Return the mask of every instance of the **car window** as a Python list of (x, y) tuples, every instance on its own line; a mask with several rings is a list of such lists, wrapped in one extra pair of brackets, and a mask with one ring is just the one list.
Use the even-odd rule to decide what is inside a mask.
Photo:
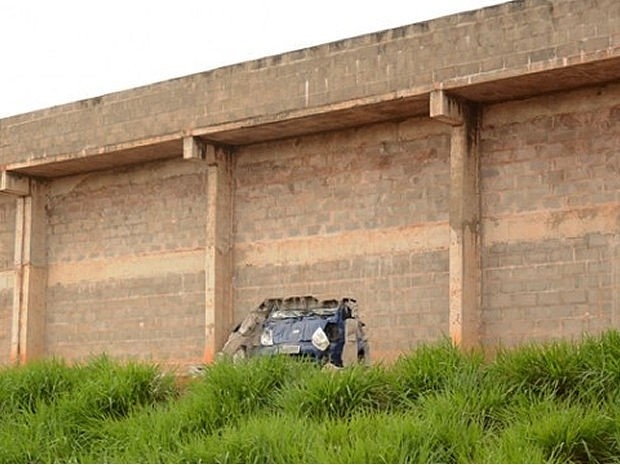
[(279, 308), (272, 311), (269, 317), (271, 319), (275, 319), (300, 318), (306, 316), (316, 315), (323, 316), (328, 316), (336, 314), (338, 307), (318, 307), (320, 308), (300, 309), (295, 309), (291, 308), (279, 309)]

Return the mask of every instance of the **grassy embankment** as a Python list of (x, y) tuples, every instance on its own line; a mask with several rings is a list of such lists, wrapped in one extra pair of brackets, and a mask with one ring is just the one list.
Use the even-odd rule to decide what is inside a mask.
[(220, 362), (208, 367), (204, 377), (194, 380), (180, 392), (171, 376), (161, 375), (156, 366), (137, 364), (119, 364), (103, 356), (75, 367), (56, 360), (0, 370), (0, 462), (98, 462), (132, 463), (231, 462), (301, 463), (366, 462), (467, 463), (620, 462), (620, 332), (610, 332), (572, 344), (563, 342), (504, 351), (485, 363), (481, 354), (462, 354), (446, 341), (422, 347), (389, 366), (358, 367), (337, 371), (322, 371), (316, 366), (285, 358), (261, 359), (238, 365)]

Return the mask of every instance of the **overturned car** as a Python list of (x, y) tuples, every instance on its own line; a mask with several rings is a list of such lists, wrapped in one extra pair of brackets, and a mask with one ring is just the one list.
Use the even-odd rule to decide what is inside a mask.
[(329, 363), (339, 367), (356, 363), (367, 363), (369, 358), (369, 349), (363, 323), (358, 318), (356, 301), (350, 298), (319, 300), (312, 296), (296, 296), (283, 299), (266, 299), (241, 322), (232, 332), (221, 353), (236, 359), (260, 355), (273, 355), (280, 354), (309, 357), (321, 363)]

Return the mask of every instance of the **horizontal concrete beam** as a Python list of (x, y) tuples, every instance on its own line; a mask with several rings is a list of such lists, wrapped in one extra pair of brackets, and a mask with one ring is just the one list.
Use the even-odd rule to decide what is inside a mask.
[(127, 142), (99, 147), (95, 147), (91, 150), (81, 150), (77, 152), (31, 159), (23, 162), (10, 163), (6, 165), (6, 170), (12, 174), (40, 178), (52, 178), (119, 167), (157, 160), (177, 158), (182, 155), (183, 151), (181, 134), (167, 134), (160, 136), (137, 139)]
[(29, 179), (26, 177), (20, 176), (4, 170), (0, 172), (0, 193), (19, 196), (27, 196), (30, 192), (30, 186)]

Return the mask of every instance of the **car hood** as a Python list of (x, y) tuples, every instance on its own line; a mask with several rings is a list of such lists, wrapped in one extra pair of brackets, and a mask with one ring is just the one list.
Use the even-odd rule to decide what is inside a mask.
[(277, 320), (273, 320), (265, 322), (265, 328), (272, 330), (273, 344), (290, 343), (294, 343), (307, 341), (311, 341), (312, 336), (317, 328), (324, 329), (327, 324), (330, 320), (319, 317), (307, 317), (302, 319), (292, 318)]

